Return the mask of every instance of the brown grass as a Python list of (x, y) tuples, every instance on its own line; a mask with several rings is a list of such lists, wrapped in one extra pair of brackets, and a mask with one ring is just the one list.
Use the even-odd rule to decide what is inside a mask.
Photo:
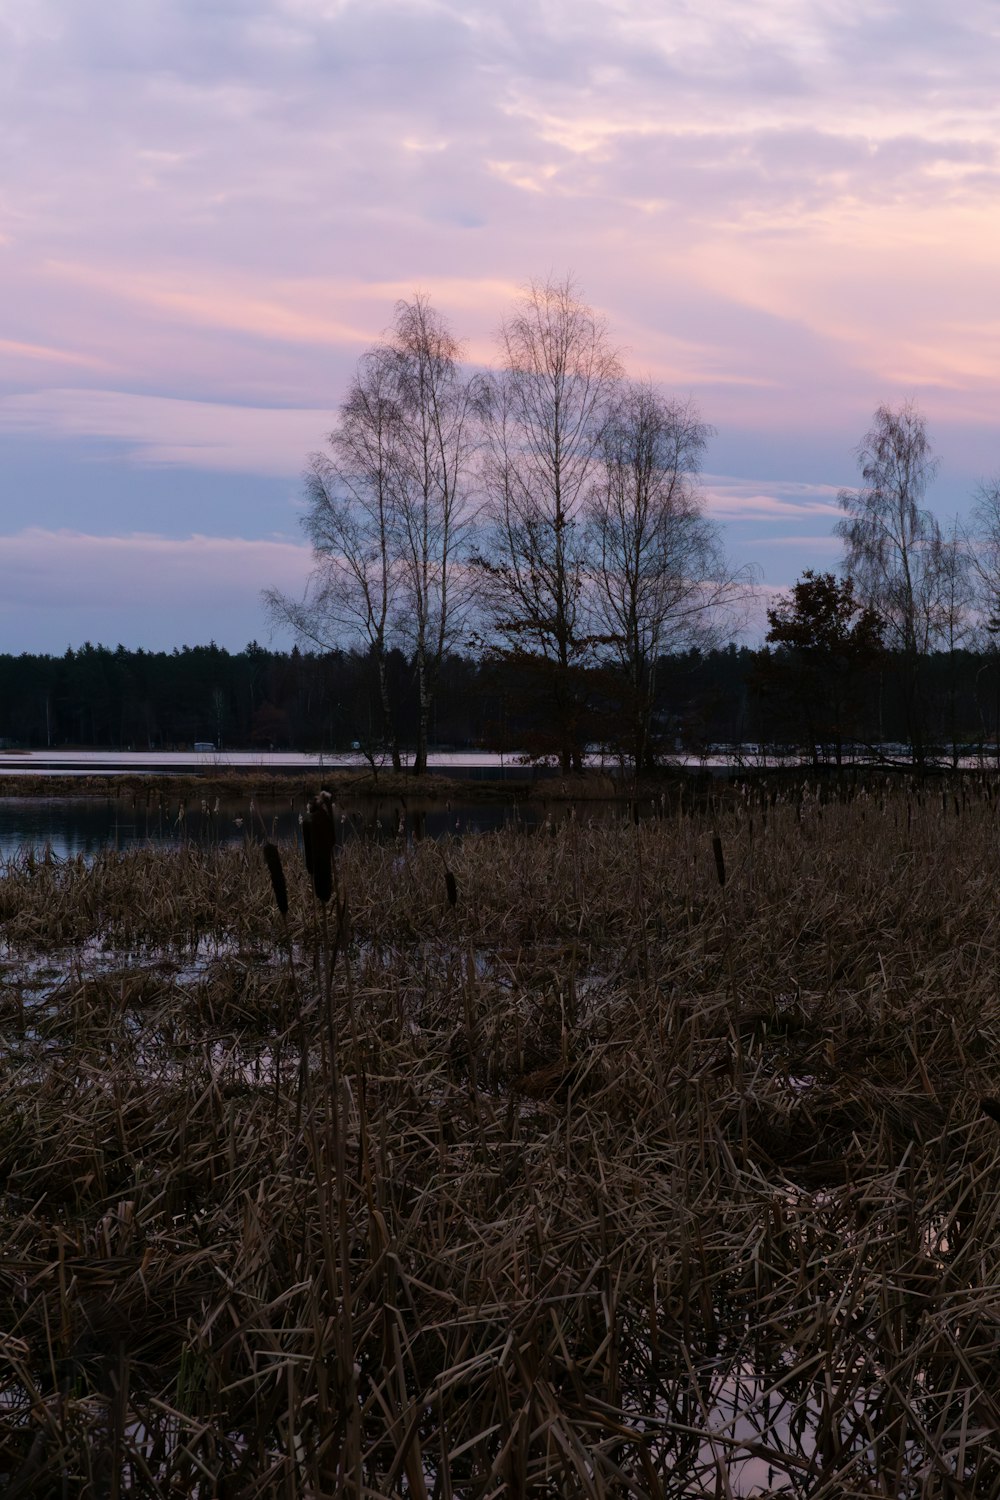
[[(446, 846), (349, 844), (337, 851), (340, 899), (323, 919), (295, 851), (283, 848), (294, 970), (259, 848), (106, 854), (90, 865), (18, 858), (0, 880), (3, 1030), (0, 1470), (10, 1495), (451, 1496), (990, 1496), (1000, 1487), (1000, 1129), (979, 1112), (978, 1097), (1000, 1093), (996, 797), (976, 782), (954, 796), (876, 787), (841, 803), (805, 786), (776, 800), (749, 792), (701, 813), (482, 836)], [(714, 827), (726, 852), (724, 889), (713, 858)]]

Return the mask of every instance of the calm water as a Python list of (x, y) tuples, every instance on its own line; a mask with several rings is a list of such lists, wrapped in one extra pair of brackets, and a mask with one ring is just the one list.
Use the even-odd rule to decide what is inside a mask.
[[(187, 841), (207, 844), (238, 843), (248, 839), (296, 839), (303, 804), (285, 798), (248, 803), (245, 799), (180, 803), (176, 798), (161, 801), (126, 798), (55, 797), (51, 798), (0, 798), (0, 857), (8, 857), (24, 847), (50, 848), (55, 856), (92, 855), (105, 848), (124, 848), (133, 844), (175, 845)], [(391, 799), (342, 807), (341, 831), (345, 838), (444, 837), (511, 826), (532, 827), (550, 816), (556, 821), (569, 814), (565, 803), (548, 810), (543, 805), (418, 803)], [(619, 804), (587, 804), (586, 817), (621, 816)]]

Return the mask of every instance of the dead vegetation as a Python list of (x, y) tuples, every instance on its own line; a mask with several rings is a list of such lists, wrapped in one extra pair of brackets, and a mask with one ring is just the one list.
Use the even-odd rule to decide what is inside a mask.
[(259, 847), (106, 853), (89, 864), (19, 855), (0, 878), (2, 1089), (0, 1116), (0, 1494), (15, 1496), (593, 1496), (987, 1496), (1000, 1488), (1000, 1132), (978, 1100), (1000, 1092), (997, 798), (985, 782), (950, 790), (876, 786), (860, 793), (749, 793), (702, 812), (647, 806), (641, 823), (567, 823), (440, 844), (351, 843), (338, 850), (333, 897), (321, 908), (296, 850), (281, 849), (289, 902), (286, 932)]

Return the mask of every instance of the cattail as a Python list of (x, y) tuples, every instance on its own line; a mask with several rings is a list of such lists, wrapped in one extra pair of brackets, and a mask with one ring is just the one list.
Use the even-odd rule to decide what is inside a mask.
[(721, 837), (716, 832), (713, 836), (712, 843), (717, 875), (720, 886), (724, 888), (726, 883), (726, 871)]
[(451, 869), (446, 867), (445, 874), (445, 881), (448, 900), (450, 906), (454, 908), (457, 903), (457, 885), (455, 877)]
[(332, 799), (321, 793), (311, 804), (312, 820), (312, 868), (311, 872), (316, 896), (324, 904), (330, 900), (333, 890), (333, 856), (335, 836), (332, 812)]
[(286, 882), (278, 848), (272, 843), (268, 842), (263, 845), (263, 854), (268, 870), (277, 907), (283, 917), (287, 916), (288, 908), (288, 898)]
[(313, 877), (313, 823), (311, 811), (307, 808), (301, 819), (301, 828), (303, 843), (304, 861), (308, 876)]

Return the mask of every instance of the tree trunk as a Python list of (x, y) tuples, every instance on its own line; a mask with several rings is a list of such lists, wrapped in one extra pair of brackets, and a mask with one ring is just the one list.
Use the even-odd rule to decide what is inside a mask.
[(428, 750), (428, 736), (432, 702), (432, 694), (425, 666), (421, 665), (418, 669), (418, 719), (416, 748), (413, 769), (414, 775), (423, 775), (427, 773)]
[(920, 697), (919, 672), (919, 658), (913, 653), (905, 675), (907, 683), (906, 707), (913, 765), (919, 771), (923, 771), (926, 761), (926, 747)]
[(384, 734), (389, 738), (393, 769), (397, 772), (401, 771), (401, 761), (398, 737), (391, 710), (391, 701), (385, 659), (383, 655), (379, 653), (378, 662), (378, 671), (380, 695)]

